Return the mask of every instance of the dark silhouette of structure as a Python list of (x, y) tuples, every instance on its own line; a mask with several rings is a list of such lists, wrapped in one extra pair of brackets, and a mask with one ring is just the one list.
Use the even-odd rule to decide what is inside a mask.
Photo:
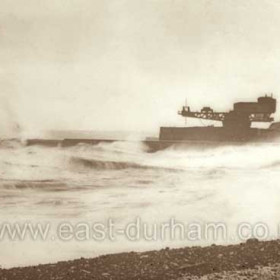
[(221, 127), (210, 126), (204, 127), (161, 127), (159, 140), (163, 142), (166, 141), (178, 141), (183, 142), (187, 141), (198, 142), (214, 142), (218, 143), (241, 142), (266, 142), (271, 141), (280, 136), (280, 123), (274, 123), (267, 129), (251, 128), (251, 124), (254, 122), (261, 122), (270, 123), (274, 121), (272, 116), (276, 111), (276, 100), (271, 96), (258, 97), (257, 102), (241, 102), (235, 103), (232, 110), (228, 112), (215, 112), (211, 107), (204, 107), (199, 111), (192, 111), (189, 106), (184, 106), (179, 114), (186, 118), (194, 118), (218, 121), (223, 122)]
[(272, 97), (264, 96), (266, 97), (259, 97), (257, 102), (239, 102), (234, 104), (234, 109), (229, 112), (214, 112), (210, 107), (206, 107), (202, 108), (200, 112), (192, 112), (188, 106), (183, 107), (182, 111), (178, 113), (184, 117), (196, 118), (219, 121), (222, 121), (224, 127), (233, 128), (249, 128), (252, 122), (270, 122), (274, 120), (270, 115), (276, 112), (276, 100)]
[[(172, 146), (182, 146), (185, 148), (197, 146), (200, 147), (211, 147), (219, 145), (237, 145), (251, 143), (280, 142), (280, 122), (272, 123), (275, 119), (271, 116), (276, 112), (276, 100), (271, 96), (264, 96), (258, 98), (257, 102), (238, 102), (233, 105), (233, 110), (226, 112), (215, 112), (211, 107), (204, 107), (199, 111), (192, 111), (189, 106), (184, 106), (178, 113), (186, 118), (194, 118), (218, 121), (222, 122), (222, 126), (176, 127), (161, 127), (160, 130), (159, 138), (147, 139), (142, 142), (147, 146), (149, 151), (157, 151)], [(122, 140), (112, 139), (70, 139), (66, 138), (60, 140), (32, 139), (26, 140), (27, 145), (65, 146), (72, 146), (81, 143), (96, 145), (103, 143), (110, 143)], [(250, 127), (253, 122), (271, 123), (269, 128), (265, 129)]]

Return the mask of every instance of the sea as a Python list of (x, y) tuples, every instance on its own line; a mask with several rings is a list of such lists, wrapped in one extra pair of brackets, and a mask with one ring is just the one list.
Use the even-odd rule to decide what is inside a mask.
[[(206, 246), (216, 244), (236, 244), (242, 242), (248, 238), (273, 239), (277, 238), (280, 221), (280, 143), (236, 146), (226, 146), (206, 149), (202, 148), (185, 149), (175, 147), (149, 154), (140, 141), (123, 141), (111, 143), (104, 143), (94, 146), (83, 144), (71, 147), (57, 147), (27, 146), (19, 141), (1, 141), (0, 152), (0, 265), (4, 268), (52, 263), (80, 258), (89, 258), (107, 254), (134, 251), (138, 252), (166, 248), (175, 248), (187, 246)], [(46, 235), (38, 237), (31, 229), (35, 230), (39, 228), (48, 230)]]

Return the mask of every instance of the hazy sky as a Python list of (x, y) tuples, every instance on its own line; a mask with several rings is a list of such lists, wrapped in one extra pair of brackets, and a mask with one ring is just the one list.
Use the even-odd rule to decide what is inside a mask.
[(255, 99), (260, 93), (273, 92), (280, 97), (280, 1), (274, 0), (101, 0), (0, 0), (0, 71), (1, 123), (16, 119), (28, 130), (45, 129), (103, 129), (156, 130), (158, 126), (171, 124), (184, 125), (183, 120), (176, 114), (186, 97), (196, 110), (207, 104), (216, 109), (226, 109), (231, 107), (231, 103), (238, 99)]

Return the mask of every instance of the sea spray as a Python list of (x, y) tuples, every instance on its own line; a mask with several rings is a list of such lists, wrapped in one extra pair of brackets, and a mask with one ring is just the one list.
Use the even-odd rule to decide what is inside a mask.
[[(185, 224), (196, 223), (202, 226), (209, 223), (222, 223), (228, 228), (228, 239), (215, 241), (219, 243), (238, 243), (242, 240), (236, 237), (238, 225), (246, 223), (254, 227), (260, 223), (267, 225), (270, 231), (270, 238), (274, 238), (280, 219), (279, 209), (280, 197), (279, 178), (280, 144), (267, 144), (232, 146), (201, 150), (179, 150), (173, 148), (155, 153), (147, 153), (140, 142), (123, 142), (93, 146), (83, 144), (68, 148), (58, 147), (25, 146), (17, 142), (1, 142), (0, 151), (0, 195), (1, 220), (15, 223), (29, 221), (34, 223), (49, 222), (54, 230), (63, 222), (68, 222), (74, 225), (81, 223), (106, 223), (109, 219), (113, 220), (117, 228), (121, 229), (139, 218), (151, 228), (155, 225), (160, 225), (172, 219), (176, 222)], [(136, 242), (131, 242), (123, 236), (113, 242), (79, 241), (64, 242), (58, 239), (49, 239), (43, 242), (14, 242), (12, 247), (7, 239), (0, 242), (5, 261), (4, 266), (35, 264), (63, 259), (70, 256), (74, 258), (131, 250), (146, 250), (170, 246), (202, 245), (213, 244), (213, 240), (204, 239), (193, 241), (187, 239), (148, 241), (142, 239)], [(30, 247), (37, 252), (36, 258), (26, 249)], [(19, 258), (12, 253), (16, 248)], [(25, 260), (20, 257), (22, 252), (26, 255)]]

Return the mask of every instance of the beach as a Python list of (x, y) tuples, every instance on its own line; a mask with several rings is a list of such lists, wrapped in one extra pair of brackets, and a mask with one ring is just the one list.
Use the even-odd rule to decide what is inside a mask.
[(67, 261), (51, 264), (0, 270), (0, 279), (13, 280), (28, 280), (49, 279), (56, 280), (73, 279), (77, 280), (82, 279), (114, 279), (118, 280), (147, 279), (174, 279), (178, 280), (201, 279), (279, 279), (280, 273), (280, 240), (268, 241), (263, 242), (256, 239), (250, 239), (238, 245), (220, 246), (214, 245), (206, 247), (189, 247), (177, 249), (172, 249), (166, 248), (161, 250), (137, 253), (138, 252), (132, 252), (100, 256), (100, 257), (87, 259), (83, 258), (71, 261)]

